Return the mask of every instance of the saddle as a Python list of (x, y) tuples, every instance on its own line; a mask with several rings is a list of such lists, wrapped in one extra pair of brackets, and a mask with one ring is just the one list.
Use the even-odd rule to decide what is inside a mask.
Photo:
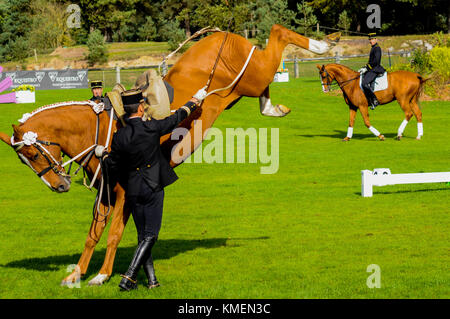
[[(165, 118), (171, 114), (170, 109), (170, 105), (173, 101), (174, 93), (173, 87), (158, 75), (155, 70), (151, 69), (146, 71), (138, 77), (135, 84), (131, 89), (141, 89), (143, 97), (147, 99), (144, 110), (145, 113), (144, 118), (149, 121), (153, 118), (159, 120)], [(114, 119), (120, 119), (121, 123), (125, 126), (123, 116), (125, 113), (123, 106), (121, 95), (122, 92), (126, 91), (125, 87), (119, 83), (113, 87), (112, 91), (107, 93), (104, 103), (105, 103), (105, 111), (114, 107)]]
[[(388, 88), (388, 85), (387, 72), (384, 72), (384, 73), (377, 75), (377, 76), (370, 84), (371, 90), (374, 92), (384, 90)], [(363, 77), (361, 75), (359, 84), (361, 89), (362, 89), (362, 81)]]

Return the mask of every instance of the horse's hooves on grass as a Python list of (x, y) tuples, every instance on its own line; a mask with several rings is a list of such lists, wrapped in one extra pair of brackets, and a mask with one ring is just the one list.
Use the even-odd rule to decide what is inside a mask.
[(402, 138), (402, 136), (397, 136), (395, 139), (398, 141), (400, 141)]
[(73, 287), (74, 285), (78, 285), (80, 281), (81, 275), (78, 271), (75, 271), (61, 281), (61, 286)]
[(345, 138), (341, 140), (344, 142), (350, 141), (350, 138), (349, 137), (345, 137)]
[(422, 136), (418, 136), (417, 135), (416, 140), (421, 140)]
[(380, 141), (384, 141), (385, 139), (384, 135), (380, 135), (379, 138)]
[(88, 285), (91, 286), (99, 286), (104, 284), (109, 278), (109, 276), (105, 274), (98, 274), (98, 275), (93, 278), (93, 279), (89, 281)]

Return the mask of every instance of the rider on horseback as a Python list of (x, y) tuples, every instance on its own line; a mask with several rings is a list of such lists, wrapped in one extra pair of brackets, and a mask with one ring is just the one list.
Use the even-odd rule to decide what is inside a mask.
[(379, 105), (379, 102), (371, 88), (370, 85), (375, 79), (379, 74), (384, 74), (385, 70), (381, 65), (381, 61), (382, 53), (381, 49), (377, 42), (376, 33), (369, 33), (369, 40), (372, 47), (370, 52), (369, 61), (366, 66), (360, 69), (361, 76), (364, 75), (362, 82), (363, 91), (365, 95), (372, 110)]

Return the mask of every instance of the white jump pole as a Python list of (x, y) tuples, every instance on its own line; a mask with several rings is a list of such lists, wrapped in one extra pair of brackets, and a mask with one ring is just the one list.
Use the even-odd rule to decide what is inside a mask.
[(450, 182), (450, 172), (417, 173), (405, 174), (380, 174), (374, 175), (372, 171), (368, 170), (361, 170), (362, 178), (362, 182), (361, 195), (364, 197), (373, 197), (373, 186), (381, 186), (401, 184), (431, 183)]

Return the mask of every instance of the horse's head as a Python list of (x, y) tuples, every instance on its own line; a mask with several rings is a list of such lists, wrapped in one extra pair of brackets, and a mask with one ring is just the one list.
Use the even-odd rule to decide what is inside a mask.
[(316, 65), (316, 66), (319, 70), (320, 80), (321, 78), (322, 89), (325, 93), (329, 92), (331, 88), (331, 85), (335, 78), (334, 79), (333, 75), (328, 72), (325, 65), (319, 66), (321, 65)]
[(13, 148), (21, 161), (32, 169), (52, 191), (55, 191), (60, 193), (69, 191), (71, 183), (70, 176), (66, 174), (62, 164), (61, 148), (59, 144), (48, 141), (45, 135), (40, 136), (36, 133), (31, 131), (24, 132), (22, 128), (17, 126), (13, 125), (14, 133), (11, 138), (7, 134), (0, 132), (0, 139)]

